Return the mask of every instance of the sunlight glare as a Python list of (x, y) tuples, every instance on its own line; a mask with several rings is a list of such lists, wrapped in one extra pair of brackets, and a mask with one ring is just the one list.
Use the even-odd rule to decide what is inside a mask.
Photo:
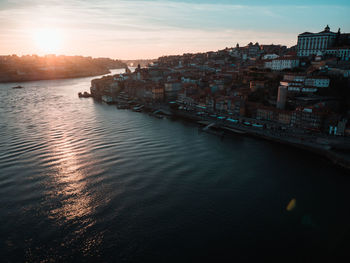
[(44, 28), (46, 29), (41, 29), (37, 30), (34, 34), (34, 39), (39, 49), (43, 52), (53, 54), (51, 53), (56, 53), (60, 48), (62, 44), (62, 35), (59, 30), (51, 28)]

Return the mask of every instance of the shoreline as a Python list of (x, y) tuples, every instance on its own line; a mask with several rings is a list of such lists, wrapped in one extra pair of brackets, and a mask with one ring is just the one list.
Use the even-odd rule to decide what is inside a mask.
[[(249, 136), (272, 142), (286, 145), (306, 151), (311, 152), (321, 157), (324, 157), (334, 165), (340, 168), (350, 171), (350, 155), (340, 153), (331, 148), (335, 146), (329, 142), (323, 143), (317, 142), (317, 139), (331, 139), (329, 138), (325, 138), (304, 134), (305, 137), (291, 136), (291, 134), (270, 130), (245, 126), (242, 124), (229, 124), (223, 120), (211, 119), (209, 117), (205, 117), (178, 110), (172, 110), (167, 107), (167, 109), (163, 108), (165, 104), (160, 104), (156, 105), (145, 105), (143, 113), (152, 113), (155, 111), (169, 112), (171, 114), (163, 114), (171, 117), (175, 119), (180, 119), (199, 125), (204, 125), (206, 126), (215, 122), (215, 128), (224, 133), (216, 135), (225, 136), (226, 135), (232, 136), (233, 134), (241, 136)], [(107, 104), (116, 106), (117, 103), (110, 104), (106, 103)], [(243, 119), (250, 119), (243, 117), (237, 117)], [(95, 98), (93, 97), (94, 100), (100, 101)], [(313, 137), (313, 141), (309, 139)], [(208, 131), (213, 131), (209, 129)]]
[(98, 72), (83, 74), (78, 74), (74, 76), (53, 76), (41, 77), (37, 77), (22, 79), (15, 79), (3, 81), (0, 81), (0, 84), (15, 83), (20, 83), (33, 81), (50, 80), (70, 79), (78, 78), (93, 77), (110, 74), (113, 69), (109, 69), (109, 70)]
[[(328, 160), (334, 165), (338, 167), (343, 169), (350, 170), (350, 154), (348, 157), (345, 155), (335, 151), (328, 145), (317, 144), (313, 142), (298, 140), (294, 138), (286, 136), (284, 138), (280, 136), (280, 137), (263, 134), (263, 131), (255, 130), (253, 128), (245, 127), (244, 128), (237, 125), (225, 125), (220, 123), (216, 124), (216, 128), (222, 131), (226, 132), (230, 130), (235, 134), (241, 136), (249, 136), (268, 141), (281, 144), (288, 145), (288, 146), (311, 152), (319, 156), (325, 157)], [(172, 111), (172, 116), (180, 119), (184, 119), (195, 124), (199, 124), (199, 121), (205, 121), (211, 124), (213, 121), (209, 119), (204, 119), (197, 116), (186, 114), (185, 112), (181, 114), (177, 111)], [(224, 134), (227, 135), (232, 136), (229, 132)], [(153, 110), (157, 110), (157, 108), (152, 108)]]

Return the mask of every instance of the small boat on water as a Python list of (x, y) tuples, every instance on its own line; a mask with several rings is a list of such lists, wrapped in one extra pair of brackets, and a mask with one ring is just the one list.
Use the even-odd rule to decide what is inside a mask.
[(86, 98), (91, 97), (91, 94), (85, 91), (84, 93), (80, 92), (78, 94), (79, 98)]
[(236, 129), (235, 128), (223, 127), (224, 130), (237, 134), (246, 134), (246, 132), (242, 130)]
[(21, 89), (25, 87), (19, 85), (17, 86), (12, 87), (12, 89)]
[(163, 119), (164, 117), (165, 116), (159, 113), (149, 113), (149, 115), (155, 117), (159, 119)]
[(159, 119), (163, 119), (164, 117), (164, 115), (158, 114), (153, 114), (155, 115), (151, 115)]
[(136, 112), (141, 112), (144, 107), (144, 105), (136, 105), (135, 108), (134, 106), (132, 110)]

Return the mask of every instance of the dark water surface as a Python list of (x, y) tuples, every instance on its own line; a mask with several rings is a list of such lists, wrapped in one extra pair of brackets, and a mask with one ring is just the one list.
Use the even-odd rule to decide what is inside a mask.
[[(166, 119), (162, 120), (95, 102), (91, 99), (78, 99), (77, 92), (88, 90), (91, 78), (21, 83), (25, 89), (10, 89), (16, 84), (0, 84), (0, 250), (2, 262), (41, 261), (76, 262), (81, 261), (112, 262), (270, 262), (275, 259), (285, 262), (334, 262), (342, 254), (348, 255), (350, 230), (350, 177), (346, 171), (333, 166), (326, 160), (303, 151), (242, 136), (221, 139), (215, 136), (199, 132), (194, 125)], [(292, 198), (296, 198), (296, 208), (287, 212), (286, 207)]]

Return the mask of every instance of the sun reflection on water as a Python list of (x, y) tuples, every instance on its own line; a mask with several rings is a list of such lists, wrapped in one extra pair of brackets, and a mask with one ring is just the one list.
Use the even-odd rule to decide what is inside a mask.
[(88, 225), (92, 224), (90, 215), (94, 212), (93, 198), (87, 189), (87, 175), (84, 171), (83, 162), (78, 157), (78, 150), (74, 146), (72, 142), (72, 138), (66, 137), (63, 132), (63, 136), (57, 136), (52, 142), (52, 155), (58, 160), (53, 164), (54, 172), (49, 187), (50, 191), (49, 195), (51, 200), (59, 200), (59, 205), (55, 204), (49, 215), (50, 218), (66, 221), (80, 220)]

